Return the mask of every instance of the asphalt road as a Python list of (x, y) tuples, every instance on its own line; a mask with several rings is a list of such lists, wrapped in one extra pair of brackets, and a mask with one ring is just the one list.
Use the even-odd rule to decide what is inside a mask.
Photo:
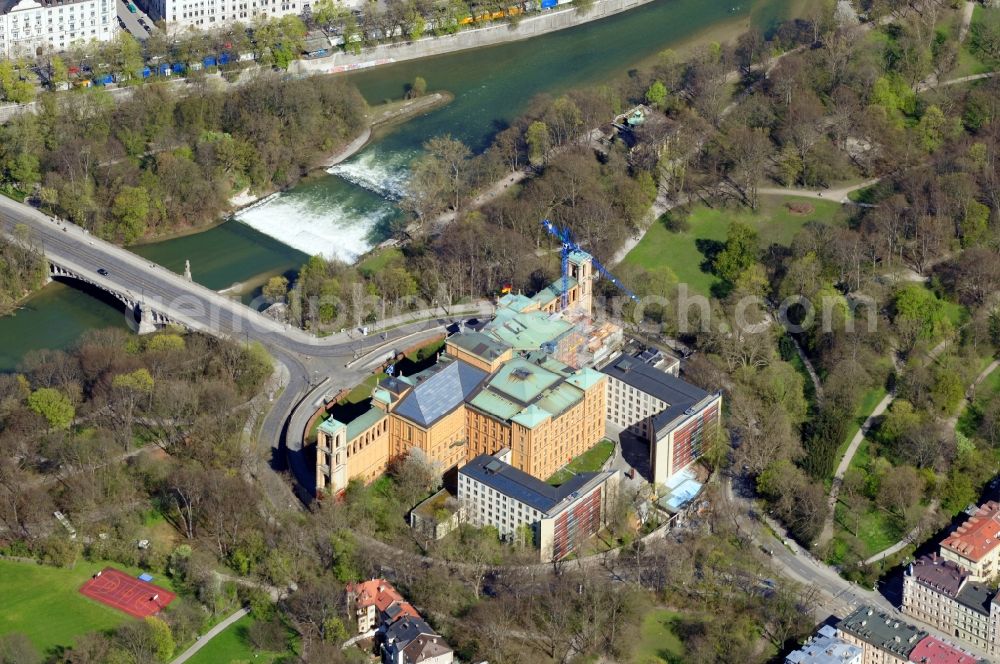
[(125, 29), (141, 42), (146, 40), (151, 35), (138, 23), (141, 17), (152, 32), (156, 32), (158, 29), (151, 18), (147, 15), (136, 5), (137, 10), (135, 14), (129, 11), (125, 0), (116, 0), (117, 17), (125, 24)]
[[(286, 466), (282, 449), (289, 451), (289, 462), (300, 481), (312, 483), (313, 469), (302, 465), (301, 445), (305, 424), (324, 394), (357, 384), (391, 352), (442, 332), (444, 328), (462, 317), (486, 315), (492, 307), (484, 301), (447, 312), (442, 308), (399, 317), (399, 327), (366, 336), (346, 332), (319, 338), (291, 326), (279, 323), (240, 303), (117, 246), (96, 238), (74, 224), (52, 219), (35, 209), (0, 195), (0, 231), (16, 237), (18, 225), (28, 228), (31, 240), (51, 260), (97, 286), (136, 301), (150, 303), (153, 309), (192, 329), (229, 337), (237, 341), (258, 341), (289, 371), (288, 384), (275, 398), (263, 423), (260, 439), (273, 447), (272, 467), (282, 469)], [(421, 320), (421, 313), (430, 317)]]

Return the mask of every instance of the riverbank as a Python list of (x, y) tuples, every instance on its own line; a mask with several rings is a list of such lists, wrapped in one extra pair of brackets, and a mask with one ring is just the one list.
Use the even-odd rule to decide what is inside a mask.
[[(397, 125), (451, 103), (455, 97), (448, 91), (437, 91), (418, 98), (399, 100), (386, 102), (370, 107), (366, 114), (368, 121), (367, 126), (361, 133), (313, 168), (302, 178), (303, 180), (320, 175), (326, 175), (326, 170), (348, 159), (364, 148), (378, 131)], [(285, 188), (271, 187), (259, 193), (252, 193), (247, 190), (241, 191), (230, 198), (230, 211), (209, 224), (179, 229), (145, 238), (129, 247), (139, 247), (195, 235), (213, 229), (230, 220), (238, 213), (286, 190), (298, 186), (298, 182), (291, 187)], [(262, 272), (258, 277), (267, 274)]]
[(336, 53), (328, 58), (295, 61), (289, 65), (289, 72), (306, 75), (347, 73), (412, 60), (523, 40), (592, 22), (640, 7), (655, 0), (594, 0), (589, 8), (582, 10), (575, 6), (543, 11), (536, 15), (527, 16), (516, 22), (501, 22), (448, 35), (427, 37), (416, 41), (381, 44), (363, 49), (360, 54)]

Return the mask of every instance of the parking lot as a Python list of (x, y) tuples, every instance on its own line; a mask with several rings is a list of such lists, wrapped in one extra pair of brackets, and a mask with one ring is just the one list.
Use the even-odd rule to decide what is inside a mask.
[(119, 27), (129, 32), (137, 39), (144, 42), (149, 36), (158, 29), (154, 24), (152, 19), (147, 16), (138, 6), (132, 3), (136, 10), (133, 14), (129, 9), (129, 3), (124, 0), (117, 0), (116, 4), (118, 21)]

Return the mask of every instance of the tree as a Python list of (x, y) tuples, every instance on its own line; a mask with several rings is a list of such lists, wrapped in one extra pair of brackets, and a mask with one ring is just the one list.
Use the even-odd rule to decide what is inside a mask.
[(916, 504), (923, 492), (924, 481), (913, 466), (893, 466), (882, 479), (876, 499), (877, 504), (882, 508), (901, 518), (905, 518), (907, 511)]
[(544, 122), (538, 121), (534, 121), (529, 126), (526, 133), (526, 142), (528, 146), (528, 156), (530, 164), (537, 168), (544, 163), (546, 155), (550, 148), (550, 139), (548, 127)]
[(61, 57), (56, 55), (51, 57), (49, 63), (51, 84), (57, 88), (62, 85), (68, 83), (68, 69), (65, 63)]
[(135, 242), (146, 232), (146, 222), (149, 216), (150, 208), (149, 194), (144, 187), (124, 186), (114, 199), (111, 209), (111, 213), (116, 221), (112, 234), (123, 243), (128, 244)]
[(421, 97), (426, 94), (427, 88), (427, 82), (422, 76), (416, 76), (410, 87), (409, 96), (414, 98)]
[(144, 620), (152, 644), (152, 648), (157, 660), (161, 662), (169, 662), (175, 650), (175, 642), (170, 627), (166, 622), (159, 618), (154, 616), (147, 616)]
[(646, 101), (655, 108), (662, 109), (667, 98), (667, 90), (664, 84), (661, 81), (657, 80), (650, 85), (645, 94)]
[(282, 275), (278, 275), (270, 278), (262, 289), (262, 293), (264, 297), (273, 302), (279, 302), (284, 300), (287, 295), (289, 283), (288, 279)]
[(57, 429), (68, 429), (74, 420), (75, 414), (75, 409), (69, 398), (57, 389), (53, 388), (41, 388), (31, 393), (28, 399), (28, 405), (31, 410), (45, 418), (50, 427)]
[(41, 664), (42, 656), (25, 634), (18, 632), (13, 632), (0, 636), (0, 664)]
[(735, 283), (740, 275), (757, 261), (759, 253), (757, 232), (746, 223), (737, 221), (731, 224), (727, 231), (727, 237), (724, 247), (715, 258), (713, 265), (716, 273), (730, 284)]

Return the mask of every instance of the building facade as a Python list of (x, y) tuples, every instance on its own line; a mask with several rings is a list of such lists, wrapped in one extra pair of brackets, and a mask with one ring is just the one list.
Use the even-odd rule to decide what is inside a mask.
[(994, 601), (995, 591), (974, 579), (972, 574), (952, 561), (933, 555), (921, 557), (909, 566), (904, 575), (902, 611), (906, 614), (932, 626), (988, 654), (998, 654), (996, 625), (1000, 616)]
[(837, 637), (846, 642), (862, 648), (862, 664), (907, 664), (910, 653), (916, 648), (917, 644), (927, 636), (926, 632), (884, 613), (867, 606), (862, 606), (847, 617), (837, 623)]
[(511, 452), (505, 449), (500, 455), (479, 455), (459, 470), (457, 495), (469, 522), (477, 527), (494, 526), (503, 538), (510, 539), (526, 536), (529, 531), (543, 561), (558, 560), (573, 552), (604, 525), (609, 503), (616, 499), (620, 481), (618, 470), (579, 474), (557, 488), (507, 464)]
[(389, 419), (385, 411), (374, 406), (363, 415), (347, 424), (331, 419), (324, 421), (317, 430), (316, 486), (318, 491), (325, 491), (332, 487), (342, 490), (350, 479), (358, 478), (368, 484), (386, 471), (389, 459), (388, 431)]
[(106, 42), (113, 38), (118, 28), (115, 0), (65, 0), (0, 0), (0, 55), (10, 58), (19, 56), (34, 57), (44, 51), (63, 51), (76, 42), (97, 41)]
[(715, 435), (721, 426), (722, 402), (721, 393), (711, 394), (635, 357), (620, 355), (602, 368), (601, 372), (608, 376), (607, 391), (607, 420), (644, 438), (650, 443), (650, 463), (653, 483), (666, 484), (672, 476), (683, 471), (701, 456), (707, 436)]
[(237, 22), (249, 25), (259, 18), (277, 18), (288, 15), (301, 15), (311, 3), (303, 0), (140, 0), (140, 6), (156, 21), (162, 20), (166, 22), (168, 32), (175, 33), (190, 29), (211, 29), (227, 24)]
[(940, 543), (940, 554), (942, 558), (949, 560), (969, 571), (971, 579), (977, 581), (991, 581), (1000, 574), (1000, 521), (1000, 502), (989, 501), (978, 508), (975, 513)]

